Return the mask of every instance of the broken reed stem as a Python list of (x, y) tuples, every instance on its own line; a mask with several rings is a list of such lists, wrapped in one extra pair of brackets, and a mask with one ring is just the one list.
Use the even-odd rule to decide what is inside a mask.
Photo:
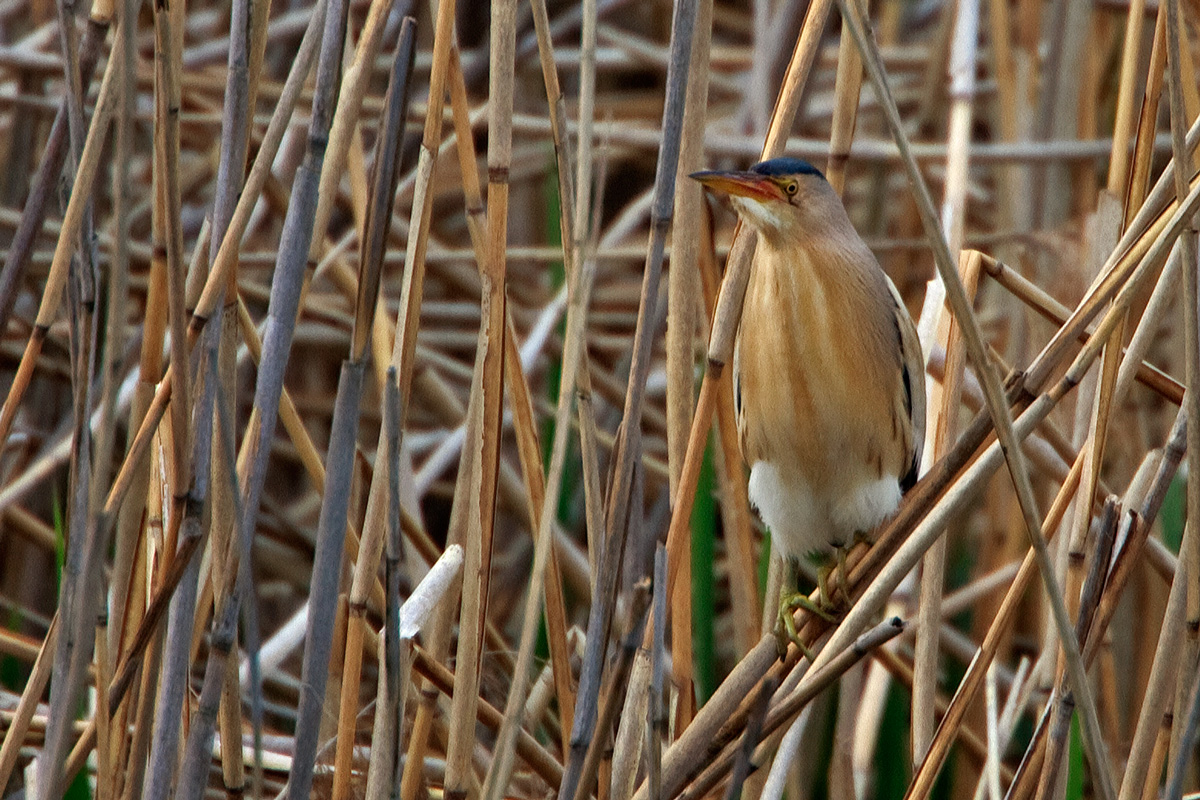
[[(724, 532), (731, 561), (731, 602), (739, 636), (739, 655), (747, 653), (758, 642), (761, 627), (758, 622), (764, 607), (758, 592), (758, 558), (754, 538), (752, 518), (738, 434), (732, 375), (724, 372), (717, 385), (716, 410), (723, 469), (717, 471), (723, 486), (721, 507)], [(721, 280), (713, 247), (712, 215), (704, 208), (702, 232), (705, 241), (699, 259), (707, 321), (711, 327), (715, 312)]]

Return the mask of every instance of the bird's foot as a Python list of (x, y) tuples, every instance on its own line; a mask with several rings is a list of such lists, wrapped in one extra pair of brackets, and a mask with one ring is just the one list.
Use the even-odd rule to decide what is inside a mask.
[(813, 601), (806, 595), (800, 593), (790, 594), (786, 594), (781, 598), (778, 621), (775, 630), (777, 645), (777, 650), (781, 660), (785, 659), (789, 643), (794, 643), (803, 655), (810, 663), (814, 661), (814, 653), (800, 637), (795, 624), (794, 612), (801, 608), (830, 623), (837, 623), (838, 617), (822, 604)]

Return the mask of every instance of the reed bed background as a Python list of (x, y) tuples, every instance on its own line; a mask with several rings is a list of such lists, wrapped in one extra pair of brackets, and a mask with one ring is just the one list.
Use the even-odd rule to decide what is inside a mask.
[[(763, 798), (1177, 798), (1199, 790), (1200, 535), (1184, 520), (1200, 496), (1200, 426), (1185, 423), (1198, 404), (1197, 248), (1200, 16), (1178, 0), (881, 2), (542, 0), (424, 4), (374, 0), (48, 3), (0, 2), (0, 387), (0, 796), (34, 798), (364, 797)], [(853, 550), (846, 589), (856, 602), (839, 626), (796, 614), (814, 663), (773, 638), (779, 570), (747, 498), (733, 415), (730, 356), (754, 241), (685, 175), (787, 153), (822, 167), (921, 324), (932, 403), (925, 476), (871, 546)]]

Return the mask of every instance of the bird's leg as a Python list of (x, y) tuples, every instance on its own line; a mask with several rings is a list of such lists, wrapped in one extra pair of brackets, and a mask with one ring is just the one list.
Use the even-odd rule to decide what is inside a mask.
[[(820, 604), (827, 615), (837, 615), (849, 609), (852, 603), (847, 587), (848, 568), (847, 563), (847, 548), (840, 545), (834, 545), (834, 555), (836, 560), (834, 564), (824, 563), (819, 566), (817, 572), (817, 581), (821, 597)], [(831, 576), (836, 576), (836, 584), (830, 580)]]
[(837, 622), (836, 618), (825, 608), (797, 590), (796, 579), (796, 565), (792, 560), (786, 559), (785, 574), (780, 599), (779, 616), (776, 628), (777, 647), (781, 659), (785, 657), (788, 643), (795, 643), (805, 657), (813, 662), (813, 653), (800, 637), (795, 624), (794, 612), (801, 608), (830, 623)]
[(847, 609), (853, 604), (848, 589), (848, 575), (847, 556), (848, 548), (844, 546), (837, 546), (835, 550), (837, 562), (836, 570), (838, 579), (836, 589), (840, 595), (838, 602), (840, 606)]

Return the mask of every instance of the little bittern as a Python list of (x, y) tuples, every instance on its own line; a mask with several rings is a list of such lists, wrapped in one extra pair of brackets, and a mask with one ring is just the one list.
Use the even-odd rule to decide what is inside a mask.
[[(747, 171), (706, 171), (691, 176), (709, 188), (728, 194), (739, 216), (759, 233), (734, 354), (734, 380), (738, 430), (744, 459), (750, 467), (749, 496), (772, 535), (774, 545), (792, 569), (802, 556), (826, 561), (836, 552), (844, 572), (844, 549), (856, 537), (867, 537), (896, 510), (903, 492), (915, 483), (923, 444), (925, 409), (922, 354), (914, 325), (893, 284), (855, 230), (836, 192), (815, 167), (799, 159), (777, 158), (756, 164)], [(794, 640), (791, 608), (807, 604), (787, 597), (781, 616)], [(832, 602), (824, 582), (829, 570), (821, 572), (823, 601)]]

